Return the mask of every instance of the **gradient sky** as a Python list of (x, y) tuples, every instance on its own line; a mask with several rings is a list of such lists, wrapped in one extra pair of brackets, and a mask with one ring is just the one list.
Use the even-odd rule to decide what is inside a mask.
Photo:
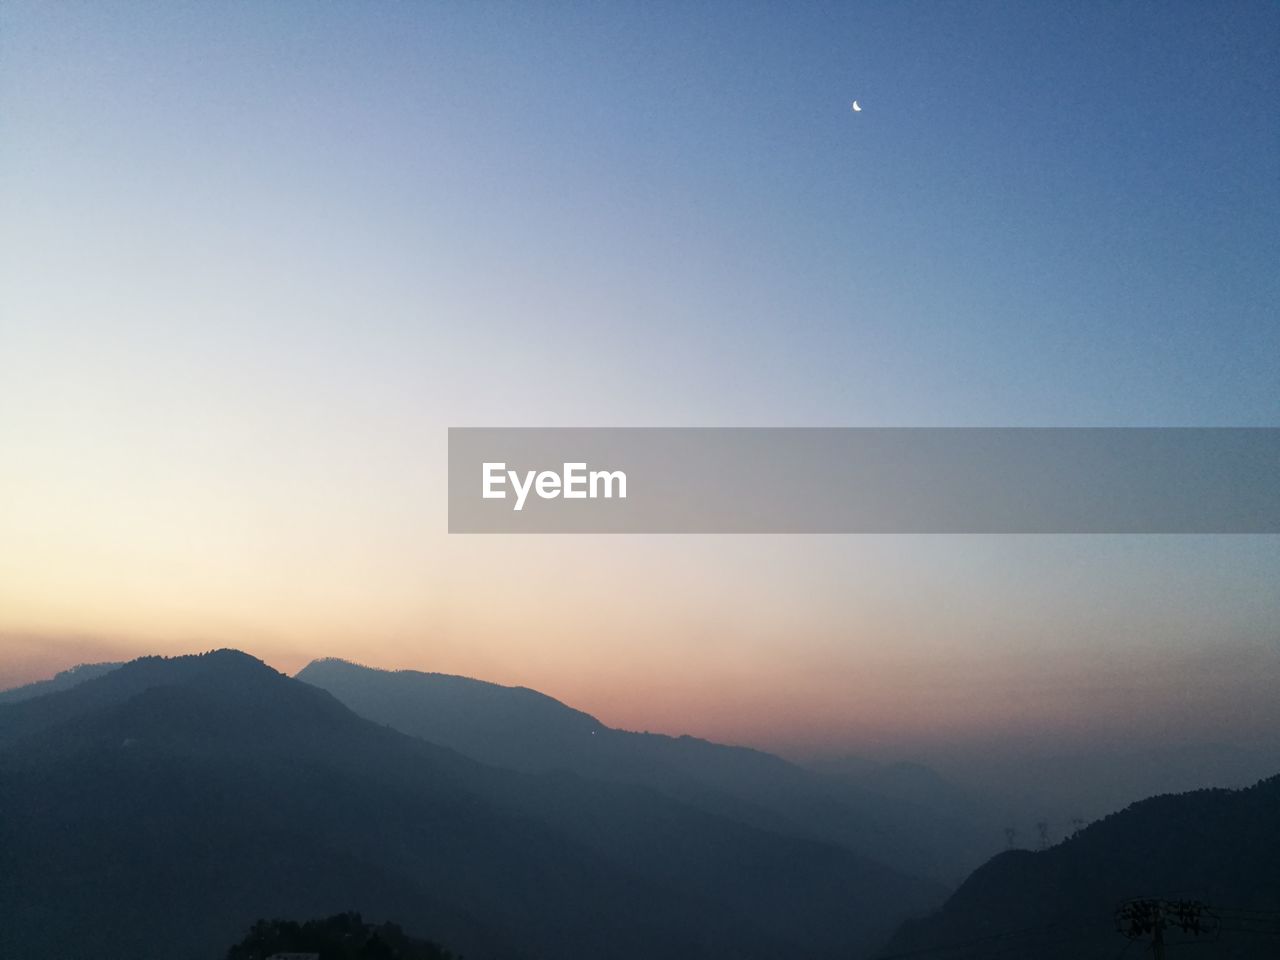
[(79, 661), (237, 645), (290, 672), (319, 654), (532, 685), (625, 727), (686, 732), (795, 751), (817, 748), (910, 755), (958, 742), (1273, 738), (1280, 727), (1280, 543), (1276, 537), (449, 537), (444, 533), (447, 425), (1270, 425), (1280, 423), (1280, 6), (1259, 3), (1089, 4), (22, 4), (0, 6), (0, 687)]

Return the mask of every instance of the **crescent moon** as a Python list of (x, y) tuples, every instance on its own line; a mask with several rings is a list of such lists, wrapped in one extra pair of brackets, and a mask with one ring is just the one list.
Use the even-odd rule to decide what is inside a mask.
[(861, 112), (862, 108), (858, 104), (858, 103), (855, 99), (852, 103), (852, 112)]

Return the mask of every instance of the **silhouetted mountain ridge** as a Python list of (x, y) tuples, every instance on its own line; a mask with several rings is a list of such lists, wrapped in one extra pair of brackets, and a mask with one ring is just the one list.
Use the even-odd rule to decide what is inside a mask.
[(210, 689), (221, 689), (233, 697), (267, 687), (281, 675), (261, 661), (239, 651), (223, 649), (203, 654), (168, 658), (156, 656), (142, 657), (127, 664), (127, 669), (119, 667), (69, 687), (10, 704), (1, 704), (0, 746), (93, 710), (121, 703), (145, 691), (162, 686), (192, 687), (202, 685)]
[(118, 662), (80, 664), (59, 672), (52, 678), (0, 691), (0, 704), (13, 703), (69, 688), (109, 672), (122, 665)]
[(688, 957), (864, 956), (894, 920), (938, 902), (936, 889), (831, 846), (779, 836), (678, 803), (641, 786), (592, 782), (574, 774), (535, 775), (492, 767), (357, 716), (327, 693), (231, 650), (197, 657), (145, 658), (64, 691), (0, 707), (0, 840), (7, 869), (0, 871), (0, 956), (129, 957), (207, 956), (207, 944), (227, 943), (255, 916), (316, 916), (356, 908), (457, 946), (467, 957), (646, 956), (665, 951)]

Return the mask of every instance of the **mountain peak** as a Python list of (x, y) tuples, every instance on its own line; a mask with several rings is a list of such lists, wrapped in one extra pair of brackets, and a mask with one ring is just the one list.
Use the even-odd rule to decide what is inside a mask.
[(261, 715), (263, 707), (269, 707), (273, 717), (302, 716), (314, 721), (347, 712), (336, 701), (313, 688), (294, 681), (253, 656), (238, 650), (221, 648), (198, 654), (171, 657), (143, 656), (74, 686), (0, 706), (0, 747), (69, 723), (79, 724), (88, 732), (105, 722), (102, 711), (115, 710), (117, 718), (130, 702), (153, 710), (166, 703), (165, 716), (172, 717), (175, 710), (194, 715), (204, 704), (220, 702), (231, 707), (238, 716)]

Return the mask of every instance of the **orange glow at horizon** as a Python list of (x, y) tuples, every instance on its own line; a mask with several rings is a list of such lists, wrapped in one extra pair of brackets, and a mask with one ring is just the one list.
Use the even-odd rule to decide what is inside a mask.
[[(1280, 679), (1274, 640), (1280, 609), (1272, 575), (1280, 563), (1277, 538), (687, 537), (450, 537), (445, 529), (442, 448), (400, 472), (383, 469), (391, 438), (359, 433), (335, 459), (330, 435), (305, 422), (268, 431), (232, 403), (208, 410), (199, 435), (173, 413), (161, 413), (163, 444), (122, 432), (84, 437), (70, 425), (94, 399), (71, 386), (41, 419), (32, 415), (24, 459), (0, 451), (7, 484), (0, 519), (0, 685), (14, 685), (80, 662), (236, 646), (291, 674), (315, 657), (336, 656), (378, 667), (439, 671), (540, 690), (614, 725), (795, 751), (826, 746), (853, 751), (1044, 731), (1047, 736), (1084, 737), (1104, 728), (1154, 730), (1187, 726), (1190, 716), (1227, 731), (1255, 729), (1278, 718), (1259, 682)], [(124, 401), (117, 423), (128, 423), (140, 396)]]

